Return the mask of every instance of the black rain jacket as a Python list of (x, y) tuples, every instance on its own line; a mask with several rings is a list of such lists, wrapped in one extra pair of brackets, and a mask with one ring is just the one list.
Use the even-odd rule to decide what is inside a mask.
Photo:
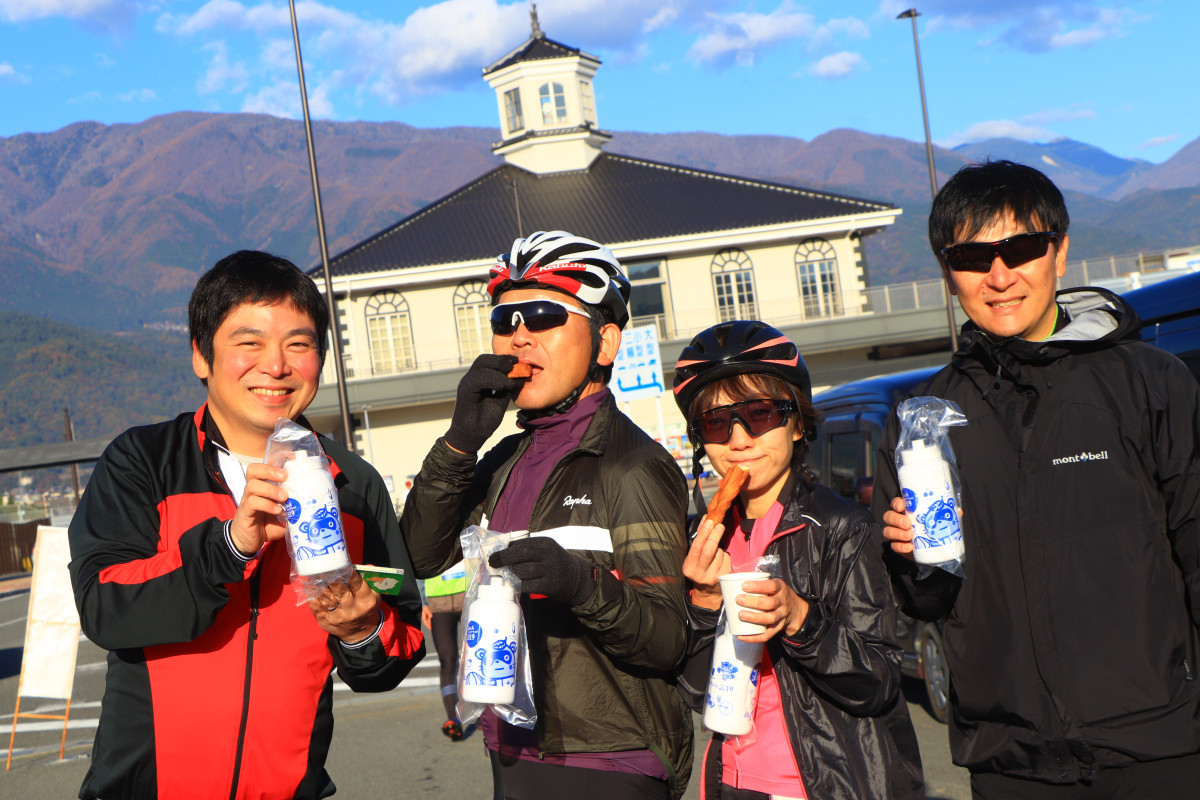
[[(777, 635), (766, 646), (777, 675), (790, 742), (809, 800), (919, 800), (925, 796), (918, 743), (900, 687), (900, 650), (896, 642), (896, 604), (878, 544), (880, 533), (868, 510), (824, 488), (797, 478), (793, 477), (783, 491), (790, 491), (778, 529), (765, 552), (779, 557), (785, 583), (811, 604), (807, 619), (795, 636)], [(702, 711), (720, 612), (689, 604), (689, 659), (679, 679), (680, 690), (695, 710)], [(705, 762), (705, 800), (721, 798), (721, 734), (715, 734)], [(732, 510), (727, 515), (725, 540), (739, 534)]]
[[(963, 485), (965, 581), (941, 571), (918, 581), (911, 561), (888, 556), (905, 611), (924, 620), (945, 616), (944, 641), (951, 674), (951, 747), (955, 762), (972, 770), (1065, 784), (1094, 778), (1098, 769), (1200, 752), (1200, 687), (1196, 679), (1200, 580), (1200, 388), (1175, 356), (1138, 340), (1139, 319), (1125, 302), (1107, 290), (1087, 288), (1059, 292), (1058, 301), (1070, 322), (1045, 341), (991, 340), (969, 322), (952, 363), (912, 393), (953, 399), (967, 416), (968, 425), (949, 429)], [(891, 418), (876, 468), (876, 512), (898, 493), (893, 455), (899, 425)]]
[[(686, 485), (671, 455), (620, 412), (611, 394), (600, 404), (578, 447), (561, 460), (542, 487), (533, 509), (529, 530), (534, 534), (572, 526), (596, 529), (611, 540), (611, 550), (571, 550), (598, 567), (597, 590), (578, 608), (540, 600), (523, 603), (537, 713), (536, 734), (543, 753), (653, 751), (665, 763), (673, 798), (681, 797), (691, 774), (693, 733), (691, 713), (675, 690), (672, 676), (684, 653), (686, 634), (682, 565), (686, 550)], [(440, 438), (426, 458), (405, 503), (401, 524), (418, 578), (435, 577), (462, 558), (459, 531), (491, 514), (513, 467), (528, 446), (529, 433), (508, 436), (476, 463), (475, 455), (457, 453)]]

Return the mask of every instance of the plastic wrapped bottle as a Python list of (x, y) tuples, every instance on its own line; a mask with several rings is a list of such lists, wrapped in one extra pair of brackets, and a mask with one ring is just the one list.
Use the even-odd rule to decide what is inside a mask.
[(762, 643), (745, 643), (726, 630), (716, 637), (703, 717), (704, 724), (709, 730), (728, 735), (742, 735), (750, 732), (755, 708), (763, 647)]
[(464, 630), (464, 656), (462, 665), (463, 683), (461, 697), (466, 702), (486, 704), (510, 704), (515, 700), (518, 632), (520, 613), (513, 587), (494, 578), (492, 582), (479, 584), (475, 597), (467, 610), (467, 620)]
[(292, 556), (296, 571), (301, 576), (308, 577), (348, 569), (350, 563), (343, 532), (336, 488), (325, 457), (311, 455), (303, 451), (297, 451), (294, 457), (283, 464), (288, 476), (282, 485), (289, 495), (284, 508), (287, 517)]
[(943, 458), (939, 448), (928, 446), (924, 439), (912, 439), (911, 448), (899, 451), (901, 463), (897, 473), (907, 513), (913, 527), (914, 560), (922, 564), (937, 565), (962, 559), (964, 554), (961, 527), (949, 465)]

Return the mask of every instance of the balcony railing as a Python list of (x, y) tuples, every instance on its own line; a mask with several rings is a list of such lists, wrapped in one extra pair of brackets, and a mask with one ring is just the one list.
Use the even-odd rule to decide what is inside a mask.
[[(910, 312), (945, 307), (945, 294), (941, 279), (936, 279), (866, 288), (860, 292), (861, 305), (845, 302), (846, 296), (838, 298), (841, 314), (806, 314), (805, 304), (795, 299), (781, 300), (761, 299), (755, 304), (759, 318), (777, 327), (791, 326), (838, 318)], [(396, 363), (408, 362), (406, 366), (383, 372), (374, 367), (368, 349), (344, 354), (346, 375), (348, 380), (464, 368), (473, 361), (475, 354), (463, 357), (455, 340), (422, 343), (417, 347), (416, 359), (396, 359)], [(1058, 282), (1060, 288), (1111, 283), (1127, 276), (1136, 279), (1141, 273), (1161, 271), (1184, 264), (1171, 264), (1166, 253), (1158, 252), (1068, 262), (1064, 278)], [(710, 308), (677, 310), (675, 314), (633, 317), (632, 325), (656, 325), (661, 342), (686, 340), (715, 322), (714, 310)], [(323, 380), (334, 381), (332, 363), (327, 363)], [(1193, 248), (1192, 258), (1200, 259), (1200, 248)]]

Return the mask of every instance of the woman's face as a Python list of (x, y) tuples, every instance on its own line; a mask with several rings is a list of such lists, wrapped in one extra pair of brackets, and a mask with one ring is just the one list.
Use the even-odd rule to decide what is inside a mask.
[[(778, 495), (789, 475), (793, 456), (793, 444), (801, 438), (802, 433), (797, 413), (793, 412), (789, 417), (787, 424), (767, 431), (757, 437), (751, 436), (744, 425), (734, 420), (729, 441), (723, 444), (706, 443), (704, 447), (710, 461), (717, 472), (723, 476), (733, 464), (738, 464), (749, 472), (750, 477), (740, 494), (751, 517), (761, 516)], [(736, 402), (722, 392), (703, 412)]]

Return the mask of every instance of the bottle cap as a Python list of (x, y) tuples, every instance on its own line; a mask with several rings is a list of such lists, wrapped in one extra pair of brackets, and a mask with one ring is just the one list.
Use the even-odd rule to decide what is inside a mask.
[(484, 600), (488, 602), (512, 602), (515, 598), (513, 587), (509, 585), (502, 580), (495, 580), (490, 583), (481, 583), (478, 588), (477, 599)]
[(904, 465), (936, 461), (941, 459), (941, 454), (939, 448), (926, 446), (928, 443), (922, 439), (914, 439), (911, 443), (911, 449), (901, 451), (901, 458)]
[(321, 468), (324, 466), (324, 459), (318, 456), (314, 456), (304, 451), (296, 451), (293, 459), (284, 462), (283, 466), (289, 473)]

